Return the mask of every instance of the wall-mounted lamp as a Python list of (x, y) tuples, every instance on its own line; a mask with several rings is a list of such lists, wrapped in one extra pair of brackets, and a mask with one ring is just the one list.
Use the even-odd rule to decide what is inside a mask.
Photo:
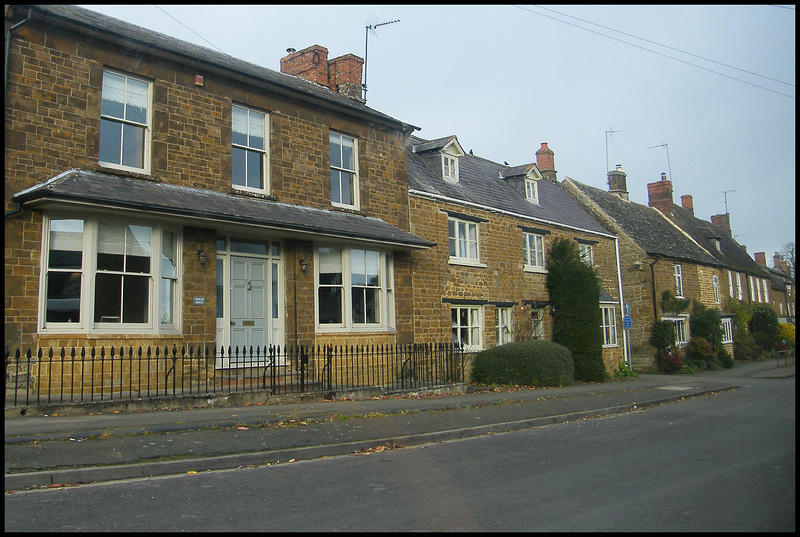
[(200, 264), (204, 266), (207, 260), (207, 255), (202, 249), (198, 249), (197, 253), (199, 258)]
[(308, 266), (308, 264), (306, 260), (304, 259), (300, 259), (299, 262), (301, 269), (302, 273), (306, 273)]

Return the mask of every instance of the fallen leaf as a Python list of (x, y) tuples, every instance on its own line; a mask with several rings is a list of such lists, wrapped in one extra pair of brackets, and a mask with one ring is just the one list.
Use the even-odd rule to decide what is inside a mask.
[(196, 474), (199, 472), (195, 471), (188, 471), (185, 473), (190, 474)]
[(235, 427), (239, 430), (249, 430), (249, 428), (247, 427)]

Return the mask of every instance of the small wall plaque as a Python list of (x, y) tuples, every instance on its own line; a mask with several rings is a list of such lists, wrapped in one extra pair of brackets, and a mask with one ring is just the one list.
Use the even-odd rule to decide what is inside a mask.
[(205, 297), (193, 297), (193, 305), (200, 306), (205, 305)]

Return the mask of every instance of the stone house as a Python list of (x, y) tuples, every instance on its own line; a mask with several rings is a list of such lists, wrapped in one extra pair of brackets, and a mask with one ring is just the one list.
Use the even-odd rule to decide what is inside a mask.
[(603, 352), (606, 368), (611, 373), (625, 357), (621, 308), (622, 300), (616, 237), (576, 203), (558, 184), (552, 151), (545, 142), (536, 153), (536, 162), (515, 166), (499, 164), (464, 151), (455, 135), (429, 140), (410, 135), (407, 145), (411, 233), (437, 244), (434, 248), (413, 252), (414, 274), (415, 340), (436, 341), (451, 337), (471, 350), (485, 349), (521, 338), (552, 338), (552, 323), (546, 286), (546, 253), (553, 240), (563, 238), (576, 241), (584, 261), (595, 267), (602, 283), (601, 306), (605, 341)]
[(778, 316), (779, 322), (795, 324), (795, 291), (794, 280), (791, 276), (791, 271), (787, 262), (781, 258), (780, 254), (776, 252), (773, 257), (773, 267), (768, 267), (766, 260), (765, 252), (756, 252), (753, 257), (757, 263), (767, 270), (770, 276), (771, 291), (769, 296), (771, 300), (770, 304), (773, 308)]
[(662, 174), (661, 180), (648, 184), (648, 207), (629, 200), (626, 175), (619, 166), (608, 173), (609, 190), (604, 191), (565, 177), (563, 185), (582, 205), (619, 236), (622, 283), (630, 325), (629, 333), (632, 361), (637, 371), (655, 370), (655, 352), (649, 342), (653, 320), (670, 320), (675, 324), (676, 344), (681, 347), (687, 345), (691, 337), (690, 315), (692, 306), (682, 311), (672, 311), (662, 304), (664, 292), (669, 291), (674, 297), (698, 302), (723, 314), (723, 344), (733, 356), (733, 328), (731, 316), (725, 314), (730, 300), (756, 301), (755, 289), (764, 289), (763, 272), (754, 265), (744, 249), (731, 237), (730, 228), (721, 227), (729, 215), (717, 215), (710, 224), (694, 217), (691, 196), (683, 196), (681, 208), (672, 202), (672, 183)]
[(351, 54), (329, 60), (323, 46), (288, 52), (278, 72), (86, 10), (68, 5), (14, 6), (5, 7), (8, 48), (5, 129), (5, 332), (9, 347), (38, 348), (195, 344), (219, 348), (299, 344), (413, 342), (416, 329), (412, 291), (413, 251), (434, 245), (410, 232), (405, 137), (416, 128), (366, 106), (361, 98), (361, 59)]

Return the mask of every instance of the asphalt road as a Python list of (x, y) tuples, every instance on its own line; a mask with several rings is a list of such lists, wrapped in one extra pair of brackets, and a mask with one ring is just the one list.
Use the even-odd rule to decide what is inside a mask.
[(739, 389), (672, 403), (635, 412), (447, 442), (251, 468), (16, 492), (5, 497), (5, 531), (795, 531), (795, 378), (775, 379), (751, 378)]

